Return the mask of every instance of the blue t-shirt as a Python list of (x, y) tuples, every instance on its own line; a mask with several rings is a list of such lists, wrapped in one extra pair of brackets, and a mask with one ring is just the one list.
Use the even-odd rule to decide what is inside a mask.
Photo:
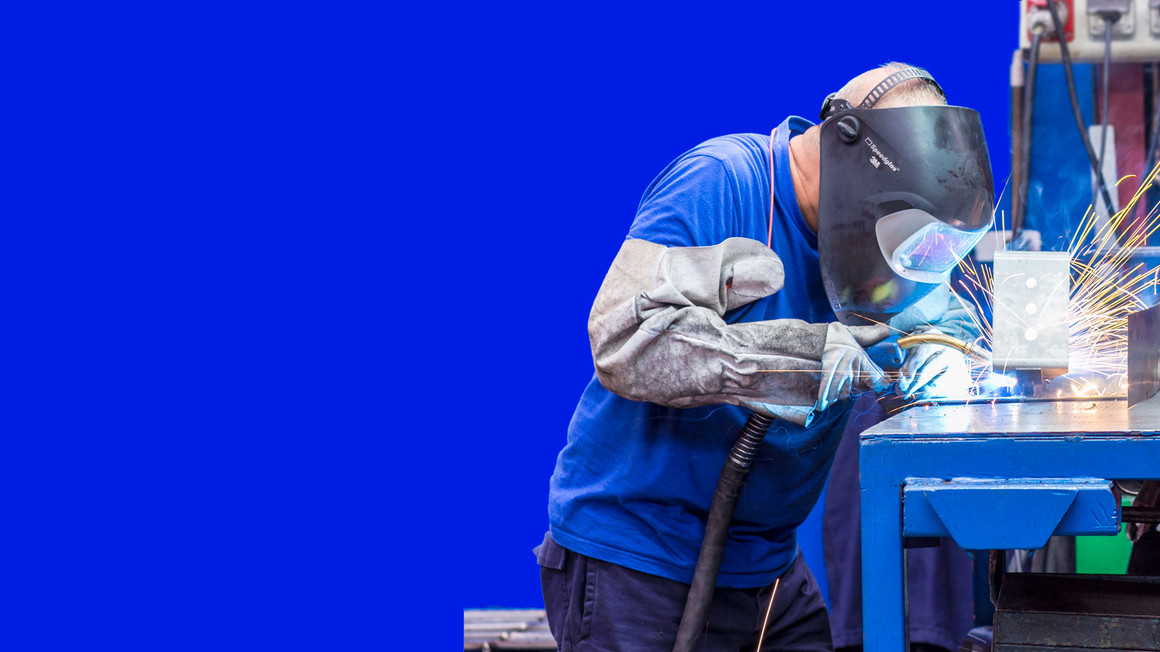
[[(691, 581), (715, 487), (726, 457), (750, 412), (728, 404), (683, 410), (624, 399), (606, 390), (594, 376), (580, 399), (550, 483), (549, 517), (552, 537), (562, 546), (588, 556), (685, 583)], [(790, 565), (797, 551), (796, 530), (812, 509), (823, 486), (839, 439), (844, 407), (834, 407), (817, 416), (808, 429), (776, 419), (755, 457), (735, 512), (718, 577), (718, 586), (744, 588), (768, 585)], [(755, 134), (737, 134), (708, 140), (675, 160), (647, 188), (628, 236), (673, 247), (715, 245), (731, 237), (747, 237), (766, 243), (769, 232), (769, 136)], [(772, 226), (772, 248), (784, 262), (785, 286), (781, 291), (725, 315), (728, 323), (788, 318), (817, 323), (834, 321), (820, 277), (816, 235), (807, 225), (798, 206), (790, 172), (788, 140), (812, 125), (802, 118), (790, 117), (775, 130), (773, 146), (776, 208)]]

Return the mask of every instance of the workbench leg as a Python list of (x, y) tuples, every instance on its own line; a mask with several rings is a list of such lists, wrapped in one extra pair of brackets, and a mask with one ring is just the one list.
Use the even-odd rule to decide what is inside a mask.
[(872, 477), (868, 484), (866, 469), (862, 469), (861, 515), (863, 635), (865, 652), (903, 652), (906, 648), (905, 595), (904, 558), (902, 528), (901, 486)]

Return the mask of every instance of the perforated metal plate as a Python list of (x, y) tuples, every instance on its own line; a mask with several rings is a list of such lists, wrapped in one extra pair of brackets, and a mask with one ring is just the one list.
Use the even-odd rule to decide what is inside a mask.
[(995, 252), (993, 293), (994, 303), (992, 344), (994, 372), (1005, 373), (1020, 370), (1040, 370), (1046, 377), (1067, 373), (1069, 346), (1068, 304), (1070, 291), (1070, 254), (1063, 252), (1009, 252)]

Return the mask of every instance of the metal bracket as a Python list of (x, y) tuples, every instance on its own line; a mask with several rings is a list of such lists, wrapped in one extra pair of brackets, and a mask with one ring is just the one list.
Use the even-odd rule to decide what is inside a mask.
[(1128, 407), (1130, 408), (1154, 396), (1160, 388), (1160, 304), (1128, 315)]
[(996, 251), (994, 255), (992, 361), (993, 370), (998, 373), (1021, 370), (1041, 371), (1048, 377), (1062, 375), (1068, 372), (1069, 338), (1070, 253), (1064, 252)]
[(1120, 506), (1110, 480), (1091, 478), (1023, 479), (957, 478), (949, 480), (926, 478), (908, 478), (903, 488), (903, 535), (909, 537), (930, 537), (951, 536), (963, 549), (1033, 549), (1042, 547), (1052, 535), (1116, 534), (1120, 525)]

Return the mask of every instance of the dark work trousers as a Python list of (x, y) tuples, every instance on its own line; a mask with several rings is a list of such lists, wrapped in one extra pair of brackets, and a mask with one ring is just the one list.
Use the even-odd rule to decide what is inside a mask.
[[(1131, 550), (1127, 571), (1127, 575), (1146, 576), (1160, 576), (1160, 532), (1155, 525), (1128, 525), (1130, 539), (1134, 540)], [(1143, 483), (1132, 503), (1134, 507), (1160, 508), (1160, 481), (1150, 480)]]
[(1153, 530), (1144, 534), (1132, 545), (1127, 572), (1128, 575), (1141, 576), (1160, 576), (1160, 531)]
[[(858, 445), (861, 432), (885, 419), (887, 415), (874, 394), (868, 393), (858, 398), (853, 407), (835, 457), (828, 481), (823, 517), (823, 547), (829, 588), (831, 625), (835, 647), (860, 649), (863, 636), (862, 609), (859, 467)], [(955, 651), (973, 626), (973, 563), (969, 555), (949, 538), (941, 538), (939, 547), (909, 549), (907, 555), (909, 637), (914, 649), (931, 649), (930, 645)]]
[[(672, 651), (690, 585), (639, 572), (581, 555), (560, 546), (547, 535), (536, 551), (541, 568), (542, 587), (550, 629), (561, 652)], [(765, 651), (832, 651), (828, 617), (815, 579), (799, 553), (791, 567), (781, 576), (761, 648)], [(707, 630), (698, 651), (754, 651), (773, 590), (772, 586), (750, 589), (716, 588), (708, 616)]]

